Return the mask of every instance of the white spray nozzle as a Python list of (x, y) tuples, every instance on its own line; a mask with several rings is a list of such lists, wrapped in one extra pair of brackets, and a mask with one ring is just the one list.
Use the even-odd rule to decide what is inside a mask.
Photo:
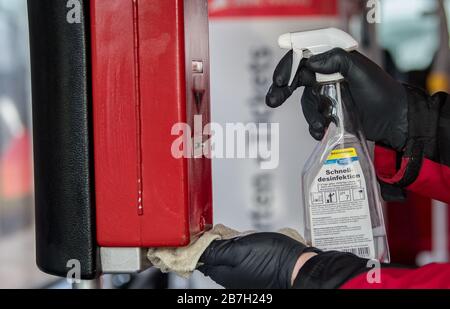
[[(284, 49), (293, 50), (293, 63), (289, 85), (291, 85), (295, 77), (298, 68), (302, 59), (306, 58), (326, 52), (335, 48), (341, 48), (347, 51), (352, 51), (358, 49), (358, 43), (354, 38), (344, 31), (334, 28), (325, 29), (301, 32), (288, 33), (280, 36), (278, 42), (280, 48)], [(316, 74), (317, 82), (329, 82), (343, 79), (342, 75), (339, 73), (327, 75)]]
[(287, 33), (282, 35), (279, 37), (278, 43), (280, 47), (280, 48), (285, 49), (293, 49), (292, 39), (292, 35), (291, 33)]

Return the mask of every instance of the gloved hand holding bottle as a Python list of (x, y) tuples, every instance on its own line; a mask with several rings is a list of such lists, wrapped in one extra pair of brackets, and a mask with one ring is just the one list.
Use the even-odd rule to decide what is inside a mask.
[(292, 63), (292, 51), (288, 52), (278, 65), (274, 73), (273, 84), (268, 93), (266, 102), (268, 106), (275, 108), (280, 106), (300, 87), (306, 87), (301, 101), (304, 114), (309, 125), (311, 134), (316, 140), (321, 140), (330, 121), (327, 109), (317, 92), (316, 85), (315, 73), (330, 74), (338, 72), (342, 74), (348, 84), (352, 99), (355, 103), (364, 133), (369, 140), (383, 144), (399, 151), (405, 146), (408, 135), (408, 106), (406, 88), (401, 84), (393, 79), (377, 65), (357, 51), (349, 53), (341, 49), (334, 49), (328, 52), (303, 60), (292, 85), (288, 86), (291, 73)]
[[(334, 28), (288, 33), (280, 36), (278, 41), (280, 48), (292, 50), (291, 61), (283, 62), (275, 72), (277, 82), (281, 81), (281, 87), (272, 87), (268, 96), (268, 102), (273, 104), (271, 94), (289, 94), (286, 89), (294, 89), (303, 80), (308, 81), (313, 85), (312, 94), (314, 99), (314, 93), (320, 101), (309, 103), (314, 110), (307, 114), (313, 118), (311, 131), (322, 138), (326, 125), (328, 128), (322, 141), (316, 146), (306, 162), (302, 174), (303, 199), (302, 203), (304, 235), (307, 242), (325, 251), (337, 251), (354, 253), (363, 258), (375, 258), (383, 262), (390, 262), (389, 251), (382, 209), (382, 204), (376, 180), (376, 174), (367, 143), (351, 93), (346, 78), (350, 71), (342, 69), (338, 57), (349, 55), (358, 48), (358, 43), (353, 37), (341, 30)], [(322, 65), (315, 70), (306, 68), (307, 64), (315, 63), (308, 60), (323, 55), (327, 56), (316, 61)], [(290, 69), (285, 69), (285, 64), (290, 64)], [(375, 79), (371, 82), (381, 83)], [(337, 53), (330, 55), (331, 50)], [(289, 78), (287, 82), (281, 80)], [(322, 130), (317, 132), (319, 126)]]

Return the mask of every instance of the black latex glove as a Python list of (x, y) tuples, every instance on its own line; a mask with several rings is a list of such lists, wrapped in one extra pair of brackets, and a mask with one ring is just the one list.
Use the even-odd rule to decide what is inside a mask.
[(306, 86), (302, 101), (302, 106), (305, 117), (310, 126), (310, 133), (317, 141), (322, 139), (331, 120), (327, 115), (323, 99), (317, 94), (318, 90), (314, 73), (330, 74), (340, 72), (348, 84), (351, 98), (346, 97), (344, 92), (344, 100), (354, 99), (361, 124), (367, 139), (372, 141), (381, 143), (394, 149), (401, 151), (405, 145), (408, 135), (408, 107), (406, 90), (403, 85), (393, 79), (376, 64), (358, 52), (347, 52), (341, 49), (335, 49), (326, 53), (314, 56), (307, 60), (302, 61), (292, 86), (288, 86), (292, 65), (292, 51), (288, 52), (278, 65), (274, 73), (273, 84), (267, 95), (266, 102), (269, 107), (276, 108), (283, 104), (298, 87)]
[(201, 272), (210, 277), (216, 282), (226, 288), (233, 289), (283, 289), (290, 288), (293, 271), (296, 263), (301, 254), (314, 251), (317, 249), (308, 248), (303, 244), (287, 236), (276, 233), (259, 233), (228, 240), (221, 240), (215, 241), (209, 246), (200, 259), (200, 263), (205, 264), (198, 268)]

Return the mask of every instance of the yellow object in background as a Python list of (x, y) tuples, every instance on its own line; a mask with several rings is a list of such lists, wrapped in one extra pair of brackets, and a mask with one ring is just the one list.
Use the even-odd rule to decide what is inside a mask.
[(427, 88), (430, 94), (433, 94), (441, 91), (448, 92), (449, 92), (449, 79), (446, 73), (439, 73), (435, 72), (437, 73), (431, 73), (428, 78), (427, 81)]

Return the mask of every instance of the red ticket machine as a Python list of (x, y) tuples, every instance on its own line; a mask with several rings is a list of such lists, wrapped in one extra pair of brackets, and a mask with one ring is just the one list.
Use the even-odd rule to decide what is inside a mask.
[[(66, 277), (71, 260), (80, 262), (82, 279), (95, 279), (100, 273), (123, 273), (139, 271), (147, 267), (146, 247), (183, 247), (212, 225), (211, 161), (204, 157), (193, 157), (188, 152), (182, 157), (172, 154), (173, 143), (180, 137), (172, 134), (174, 126), (182, 124), (194, 128), (194, 119), (201, 116), (204, 125), (210, 121), (208, 19), (207, 0), (80, 0), (71, 7), (58, 0), (29, 1), (29, 6), (33, 83), (33, 101), (36, 201), (37, 263), (44, 272)], [(206, 146), (208, 137), (198, 130), (192, 130), (201, 149)]]

